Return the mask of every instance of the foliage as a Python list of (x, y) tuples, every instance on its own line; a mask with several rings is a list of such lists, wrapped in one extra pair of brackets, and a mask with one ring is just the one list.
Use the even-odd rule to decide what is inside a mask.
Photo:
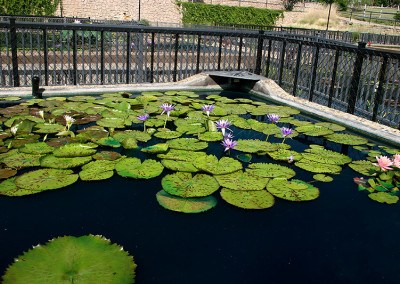
[(300, 1), (298, 0), (285, 0), (284, 2), (284, 6), (286, 11), (292, 11), (294, 8), (296, 3)]
[(220, 5), (213, 5), (198, 3), (176, 1), (181, 10), (183, 23), (201, 24), (206, 25), (214, 24), (215, 22), (222, 23), (248, 24), (253, 25), (273, 25), (278, 18), (282, 16), (282, 11), (278, 10), (274, 10), (262, 9), (251, 7), (228, 6)]
[(43, 15), (50, 16), (54, 14), (61, 0), (34, 0), (36, 1), (28, 0), (0, 0), (0, 14), (19, 15), (30, 15), (45, 16)]

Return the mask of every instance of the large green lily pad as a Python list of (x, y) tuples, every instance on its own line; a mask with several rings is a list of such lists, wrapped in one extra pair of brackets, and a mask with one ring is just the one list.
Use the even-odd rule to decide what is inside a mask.
[(336, 152), (328, 150), (323, 149), (319, 149), (314, 147), (314, 148), (304, 150), (309, 153), (303, 153), (303, 158), (310, 160), (311, 160), (322, 163), (329, 164), (343, 165), (351, 162), (352, 160), (351, 158), (343, 154)]
[(208, 143), (206, 142), (199, 141), (198, 139), (194, 138), (176, 138), (178, 139), (168, 140), (167, 143), (171, 149), (197, 151), (205, 149), (208, 147)]
[(371, 199), (380, 203), (394, 204), (398, 202), (399, 198), (398, 196), (394, 196), (389, 194), (390, 193), (382, 192), (378, 192), (376, 193), (371, 193), (367, 196)]
[(236, 190), (243, 190), (247, 191), (252, 190), (264, 190), (269, 180), (270, 179), (257, 176), (251, 175), (247, 172), (243, 172), (240, 170), (235, 172), (227, 174), (221, 175), (214, 175), (220, 185), (223, 187)]
[(335, 132), (325, 127), (318, 125), (304, 125), (306, 126), (301, 126), (296, 128), (296, 131), (305, 134), (303, 135), (314, 136), (322, 136), (332, 134)]
[(92, 145), (83, 144), (79, 143), (70, 143), (72, 144), (67, 144), (58, 148), (54, 150), (53, 155), (56, 157), (81, 157), (94, 155), (97, 151)]
[(115, 132), (112, 137), (121, 143), (124, 139), (129, 138), (133, 138), (141, 142), (146, 142), (150, 140), (151, 138), (151, 137), (148, 133), (140, 131), (132, 130), (127, 130), (125, 131)]
[(235, 147), (236, 150), (247, 153), (268, 152), (275, 151), (280, 147), (276, 144), (270, 143), (265, 141), (255, 140), (249, 140), (240, 139), (237, 141), (238, 143)]
[(112, 160), (110, 161), (116, 160), (120, 158), (121, 158), (121, 154), (117, 152), (111, 151), (102, 151), (97, 153), (91, 157), (96, 160)]
[(192, 161), (186, 161), (174, 160), (164, 159), (162, 160), (161, 161), (162, 165), (168, 169), (175, 171), (186, 172), (196, 172), (201, 171), (193, 165)]
[(38, 245), (16, 258), (14, 263), (8, 268), (3, 278), (3, 283), (7, 284), (16, 283), (44, 284), (63, 283), (134, 283), (136, 265), (130, 255), (120, 246), (112, 243), (107, 239), (101, 236), (88, 235), (79, 237), (67, 236), (57, 238), (50, 241), (44, 245)]
[(54, 147), (50, 146), (44, 142), (37, 142), (35, 143), (30, 143), (26, 144), (18, 149), (20, 152), (30, 154), (36, 154), (34, 155), (43, 154), (47, 154), (52, 152), (56, 149)]
[(337, 132), (346, 130), (344, 129), (346, 128), (338, 124), (326, 122), (318, 122), (320, 123), (315, 123), (315, 125), (320, 126), (326, 127), (327, 128), (331, 130)]
[(182, 136), (182, 134), (181, 132), (173, 131), (162, 131), (160, 132), (156, 132), (154, 135), (155, 137), (163, 139), (173, 139), (178, 138)]
[(88, 163), (92, 160), (92, 156), (78, 157), (57, 157), (53, 155), (49, 155), (42, 157), (40, 160), (40, 166), (45, 167), (59, 169), (68, 169), (78, 167), (84, 165)]
[(156, 195), (157, 200), (160, 205), (165, 208), (174, 211), (186, 213), (198, 213), (206, 211), (216, 206), (217, 202), (216, 198), (212, 196), (209, 196), (197, 198), (184, 198), (168, 194), (165, 190), (160, 190)]
[(313, 176), (314, 180), (324, 182), (329, 182), (333, 181), (333, 178), (329, 176), (327, 176), (323, 174), (317, 174)]
[(185, 172), (178, 172), (176, 173), (167, 175), (162, 179), (161, 183), (164, 190), (169, 194), (186, 198), (191, 197), (202, 197), (210, 195), (219, 189), (219, 185), (216, 179), (212, 176), (204, 174), (195, 174), (193, 177), (191, 173)]
[(35, 125), (36, 130), (35, 128), (34, 132), (37, 133), (44, 134), (59, 133), (59, 132), (64, 130), (65, 128), (63, 125), (59, 124), (41, 123), (39, 123)]
[(166, 153), (164, 154), (158, 154), (157, 157), (162, 159), (166, 159), (180, 161), (193, 161), (198, 158), (201, 157), (205, 157), (207, 153), (203, 152), (195, 152), (183, 150), (171, 149)]
[(125, 158), (118, 162), (115, 166), (115, 168), (118, 174), (124, 177), (128, 177), (138, 179), (148, 179), (156, 177), (160, 175), (165, 167), (161, 163), (151, 159), (147, 159), (142, 164), (139, 158)]
[(40, 192), (41, 191), (36, 191), (20, 188), (14, 183), (16, 177), (12, 177), (1, 182), (0, 185), (0, 195), (11, 196), (21, 196), (33, 194)]
[(309, 171), (315, 173), (326, 173), (339, 174), (342, 169), (339, 165), (327, 164), (317, 162), (309, 160), (303, 158), (303, 159), (295, 163), (296, 166), (307, 171)]
[(290, 156), (293, 156), (293, 161), (297, 161), (302, 159), (302, 154), (299, 153), (295, 151), (282, 149), (277, 151), (272, 152), (268, 152), (268, 154), (272, 159), (280, 161), (288, 161)]
[(254, 164), (250, 164), (246, 170), (250, 175), (266, 178), (284, 178), (289, 179), (295, 176), (295, 171), (287, 167), (276, 164), (268, 163), (252, 163)]
[(232, 158), (226, 157), (222, 157), (219, 161), (216, 156), (212, 155), (208, 155), (208, 156), (198, 158), (193, 162), (194, 166), (201, 170), (205, 171), (214, 175), (219, 175), (231, 173), (242, 169), (242, 164), (238, 161)]
[(351, 145), (362, 145), (368, 143), (368, 140), (362, 137), (348, 134), (335, 133), (324, 137), (326, 137), (329, 141), (335, 142), (340, 144)]
[(223, 140), (223, 137), (222, 132), (205, 132), (198, 135), (198, 137), (199, 140), (210, 142), (219, 141)]
[(361, 160), (363, 161), (354, 161), (348, 165), (351, 168), (355, 171), (362, 174), (366, 176), (372, 176), (376, 171), (380, 169), (379, 167), (374, 165), (369, 161)]
[(83, 166), (81, 172), (79, 172), (80, 179), (86, 181), (91, 181), (104, 180), (110, 178), (114, 175), (114, 169), (116, 162), (117, 161), (103, 160), (97, 160), (89, 163)]
[(41, 155), (37, 155), (21, 153), (16, 152), (15, 154), (11, 155), (2, 159), (2, 161), (7, 167), (14, 168), (21, 168), (38, 166), (40, 165), (40, 161)]
[(35, 171), (29, 172), (17, 177), (14, 182), (17, 186), (17, 187), (29, 190), (40, 191), (56, 189), (65, 187), (74, 183), (78, 180), (78, 174), (73, 174), (73, 170), (48, 169), (40, 169)]
[(161, 143), (157, 144), (144, 148), (141, 149), (142, 152), (154, 154), (164, 153), (168, 151), (168, 144), (164, 143)]
[(265, 209), (269, 208), (273, 206), (275, 201), (273, 196), (268, 192), (264, 190), (250, 191), (244, 191), (246, 190), (241, 191), (225, 188), (223, 188), (220, 193), (221, 197), (228, 203), (237, 207), (245, 209)]
[(310, 184), (300, 180), (293, 180), (289, 181), (285, 179), (272, 179), (267, 186), (267, 190), (276, 197), (291, 201), (309, 201), (318, 198), (319, 194), (319, 190), (315, 187)]

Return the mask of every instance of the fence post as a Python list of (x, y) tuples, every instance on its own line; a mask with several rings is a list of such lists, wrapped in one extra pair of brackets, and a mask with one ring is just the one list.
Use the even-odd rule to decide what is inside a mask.
[(376, 95), (374, 101), (373, 113), (372, 117), (372, 121), (376, 121), (379, 107), (382, 103), (384, 93), (383, 91), (383, 87), (384, 81), (386, 74), (386, 70), (388, 61), (388, 57), (386, 55), (383, 59), (383, 62), (380, 69), (379, 76), (379, 83)]
[(175, 49), (174, 67), (173, 80), (173, 82), (176, 82), (177, 80), (177, 69), (178, 55), (179, 39), (179, 34), (176, 34)]
[(243, 42), (243, 38), (244, 37), (240, 36), (239, 47), (238, 63), (237, 71), (238, 70), (239, 72), (241, 68), (241, 64), (242, 50)]
[(293, 86), (293, 95), (295, 98), (297, 90), (298, 78), (300, 66), (301, 58), (302, 44), (300, 43), (298, 47), (297, 53), (295, 75)]
[[(76, 30), (73, 30), (73, 84), (76, 85), (77, 85), (77, 35)], [(102, 49), (103, 51), (103, 48)]]
[(199, 72), (200, 59), (201, 47), (201, 35), (198, 35), (197, 53), (196, 64), (196, 74), (200, 73)]
[(12, 58), (13, 75), (14, 87), (19, 87), (20, 85), (20, 81), (18, 69), (18, 63), (17, 44), (17, 38), (15, 22), (15, 18), (10, 18), (10, 30), (11, 44)]
[(105, 68), (105, 60), (104, 45), (105, 41), (104, 36), (104, 30), (102, 30), (100, 34), (101, 46), (101, 57), (100, 61), (101, 67), (101, 83), (103, 86), (105, 79), (105, 72), (104, 74)]
[(286, 42), (286, 38), (285, 40), (284, 38), (283, 43), (281, 54), (279, 69), (278, 84), (280, 86), (282, 85), (283, 69), (285, 56)]
[(217, 70), (220, 71), (221, 60), (222, 52), (222, 41), (223, 37), (224, 36), (220, 35), (219, 44), (218, 59)]
[(126, 65), (127, 65), (126, 72), (126, 84), (128, 84), (130, 83), (131, 59), (131, 52), (132, 48), (131, 43), (131, 34), (128, 30), (127, 35), (127, 52)]
[(260, 75), (261, 73), (261, 63), (262, 59), (263, 41), (264, 40), (263, 37), (264, 32), (263, 30), (259, 30), (258, 41), (256, 59), (255, 74)]
[(155, 41), (154, 43), (155, 36), (154, 31), (151, 35), (151, 50), (150, 67), (150, 83), (154, 83), (153, 82), (154, 65), (154, 51)]
[(332, 102), (333, 98), (334, 88), (336, 81), (337, 65), (338, 67), (339, 52), (340, 54), (339, 50), (336, 50), (335, 56), (334, 65), (332, 73), (332, 77), (329, 91), (328, 104), (328, 105), (326, 106), (331, 107)]
[(358, 91), (358, 87), (363, 63), (363, 59), (364, 55), (362, 51), (366, 47), (366, 43), (364, 42), (359, 42), (358, 45), (357, 55), (354, 65), (353, 73), (350, 88), (349, 102), (348, 103), (347, 113), (353, 114), (355, 109), (355, 107)]
[(268, 77), (269, 73), (270, 62), (271, 54), (271, 49), (272, 41), (273, 40), (269, 39), (268, 44), (267, 60), (266, 65), (266, 69), (264, 78), (265, 77), (269, 78)]
[(45, 80), (45, 85), (48, 86), (48, 55), (47, 38), (47, 31), (46, 29), (42, 29), (43, 35), (43, 39), (44, 57), (44, 62)]
[(316, 46), (313, 62), (311, 82), (309, 90), (309, 101), (312, 102), (313, 98), (315, 85), (316, 77), (319, 55), (319, 46)]

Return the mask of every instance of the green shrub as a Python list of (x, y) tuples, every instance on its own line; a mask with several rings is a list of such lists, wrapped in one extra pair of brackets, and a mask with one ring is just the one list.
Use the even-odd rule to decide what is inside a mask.
[(0, 0), (0, 14), (17, 15), (33, 15), (44, 16), (42, 15), (50, 16), (54, 14), (61, 0), (34, 0), (36, 1), (28, 0)]
[(352, 39), (353, 43), (357, 42), (360, 36), (360, 33), (358, 32), (352, 32)]
[(293, 10), (295, 5), (299, 0), (285, 0), (284, 2), (284, 6), (286, 11), (291, 11)]
[(273, 25), (278, 18), (283, 16), (283, 11), (279, 10), (272, 10), (249, 7), (228, 6), (186, 2), (177, 1), (176, 3), (180, 8), (182, 15), (182, 22), (187, 23), (204, 25), (208, 25), (216, 23), (232, 23), (239, 24), (262, 25)]
[(394, 17), (394, 18), (396, 21), (400, 21), (400, 12), (398, 12)]

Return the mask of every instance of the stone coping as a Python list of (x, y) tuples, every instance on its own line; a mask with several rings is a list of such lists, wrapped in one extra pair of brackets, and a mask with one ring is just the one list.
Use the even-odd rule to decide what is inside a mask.
[[(262, 98), (281, 104), (296, 108), (308, 115), (315, 116), (334, 123), (340, 124), (351, 130), (367, 136), (373, 139), (378, 139), (396, 146), (400, 146), (400, 131), (394, 128), (387, 126), (334, 109), (314, 103), (298, 97), (294, 97), (286, 92), (271, 79), (264, 78), (260, 80), (255, 84), (246, 89), (252, 93)], [(97, 94), (109, 92), (123, 92), (163, 91), (174, 90), (208, 91), (220, 91), (230, 86), (226, 85), (218, 85), (207, 73), (200, 73), (180, 81), (172, 83), (135, 84), (123, 85), (108, 85), (100, 86), (96, 85), (74, 86), (56, 86), (46, 87), (42, 97), (81, 94)], [(0, 89), (0, 97), (10, 96), (31, 97), (31, 88), (23, 87), (25, 88), (14, 88)], [(241, 88), (246, 84), (240, 84)]]

